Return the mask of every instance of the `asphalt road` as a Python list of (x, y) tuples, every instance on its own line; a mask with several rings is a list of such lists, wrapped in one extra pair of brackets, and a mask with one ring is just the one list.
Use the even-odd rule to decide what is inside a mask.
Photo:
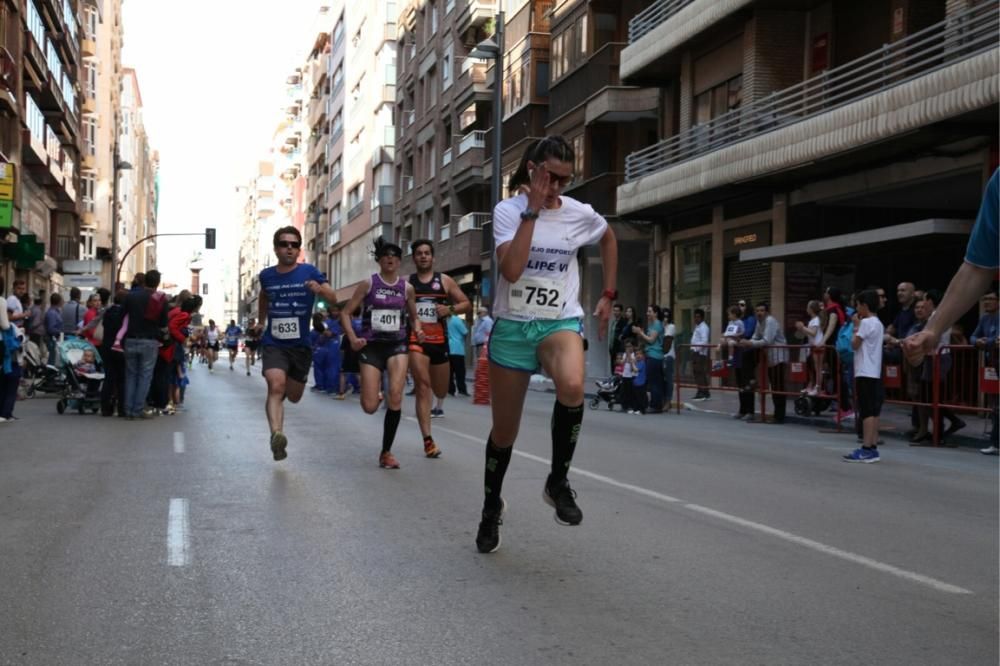
[(481, 556), (473, 545), (481, 504), (483, 442), (489, 426), (489, 408), (451, 399), (433, 426), (444, 457), (425, 460), (409, 397), (395, 448), (402, 470), (377, 468), (382, 415), (365, 416), (356, 398), (342, 402), (312, 393), (288, 410), (289, 459), (275, 464), (267, 446), (263, 379), (227, 369), (212, 374), (195, 367), (185, 414), (144, 422), (56, 413), (54, 400), (39, 398), (18, 404), (20, 420), (0, 427), (0, 664), (997, 664), (998, 652), (998, 461), (969, 450), (886, 448), (878, 465), (849, 465), (838, 460), (854, 440), (801, 426), (748, 425), (710, 414), (639, 416), (588, 411), (571, 477), (585, 518), (579, 527), (558, 526), (540, 496), (547, 469), (552, 394), (532, 392), (505, 487), (508, 506), (500, 552)]

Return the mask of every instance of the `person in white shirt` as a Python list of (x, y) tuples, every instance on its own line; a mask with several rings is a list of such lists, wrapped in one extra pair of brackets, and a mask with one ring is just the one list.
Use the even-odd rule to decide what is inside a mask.
[(710, 385), (709, 372), (711, 348), (710, 343), (710, 329), (705, 320), (705, 313), (703, 309), (699, 308), (693, 311), (693, 319), (695, 326), (691, 339), (692, 361), (692, 369), (695, 383), (698, 388), (696, 394), (692, 400), (703, 401), (711, 398), (709, 389)]
[(543, 490), (543, 500), (555, 509), (557, 522), (577, 526), (583, 518), (567, 479), (583, 418), (585, 363), (582, 327), (584, 311), (580, 301), (580, 273), (577, 258), (581, 247), (597, 244), (600, 250), (604, 289), (594, 311), (599, 338), (604, 339), (615, 298), (618, 256), (616, 235), (606, 221), (592, 207), (560, 194), (573, 178), (574, 150), (563, 137), (552, 136), (530, 143), (508, 185), (516, 195), (498, 203), (493, 212), (494, 247), (499, 274), (493, 310), (495, 321), (488, 348), (491, 393), (492, 427), (486, 443), (484, 481), (485, 499), (475, 544), (481, 553), (494, 553), (500, 546), (499, 528), (503, 514), (502, 485), (519, 428), (530, 376), (541, 367), (555, 384), (556, 399), (551, 423), (552, 453), (550, 473)]
[[(663, 407), (664, 413), (668, 413), (673, 402), (674, 378), (676, 351), (674, 340), (676, 336), (676, 327), (673, 322), (672, 311), (669, 307), (663, 307), (662, 312), (664, 330), (662, 347), (663, 351), (663, 358), (662, 362), (663, 370), (664, 394)], [(649, 379), (647, 376), (647, 384)]]
[(863, 423), (863, 445), (842, 458), (847, 462), (873, 463), (881, 461), (877, 446), (879, 418), (882, 404), (881, 376), (884, 328), (876, 314), (880, 304), (876, 290), (866, 290), (857, 295), (857, 312), (853, 315), (854, 330), (851, 345), (855, 352), (853, 361), (856, 390), (855, 405), (858, 417)]
[(23, 307), (22, 298), (27, 292), (27, 282), (23, 279), (16, 279), (12, 285), (12, 293), (7, 299), (7, 310), (10, 314), (9, 321), (22, 329), (26, 327), (26, 320), (30, 317), (30, 313), (26, 313)]

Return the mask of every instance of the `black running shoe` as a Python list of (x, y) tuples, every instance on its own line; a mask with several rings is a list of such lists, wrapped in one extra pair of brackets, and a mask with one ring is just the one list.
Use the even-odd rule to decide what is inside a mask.
[(543, 498), (546, 503), (555, 508), (556, 521), (564, 525), (578, 525), (582, 520), (582, 512), (575, 501), (576, 492), (571, 489), (567, 480), (564, 479), (553, 484), (547, 482), (543, 494)]
[(499, 528), (502, 523), (502, 517), (506, 507), (506, 502), (501, 499), (501, 505), (499, 509), (495, 511), (484, 509), (482, 513), (482, 519), (479, 525), (476, 540), (477, 549), (482, 553), (491, 553), (495, 552), (499, 549), (501, 542)]
[(287, 458), (287, 454), (286, 450), (287, 446), (287, 437), (282, 432), (278, 431), (272, 434), (270, 441), (270, 447), (275, 461), (279, 461)]

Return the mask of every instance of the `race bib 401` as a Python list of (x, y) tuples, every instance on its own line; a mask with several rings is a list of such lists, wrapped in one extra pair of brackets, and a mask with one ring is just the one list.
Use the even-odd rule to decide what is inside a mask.
[(400, 331), (401, 326), (401, 316), (402, 314), (400, 310), (387, 310), (373, 309), (371, 312), (371, 323), (373, 331), (387, 333)]

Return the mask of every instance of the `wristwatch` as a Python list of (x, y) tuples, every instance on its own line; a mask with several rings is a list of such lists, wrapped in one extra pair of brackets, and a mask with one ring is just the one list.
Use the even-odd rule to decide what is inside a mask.
[(454, 305), (449, 303), (448, 308), (451, 315), (455, 315), (456, 314), (456, 310)]
[(618, 298), (618, 291), (615, 289), (603, 289), (601, 296), (613, 301)]
[(522, 221), (533, 220), (537, 220), (539, 216), (539, 212), (528, 208), (521, 212), (520, 217)]

